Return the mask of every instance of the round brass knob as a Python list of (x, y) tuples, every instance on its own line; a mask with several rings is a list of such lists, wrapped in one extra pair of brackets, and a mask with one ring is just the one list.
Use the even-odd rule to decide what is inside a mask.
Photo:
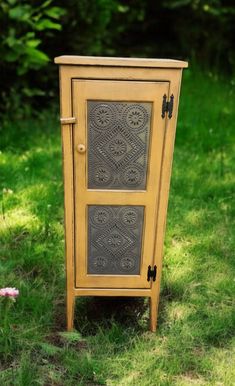
[(86, 150), (86, 148), (84, 144), (78, 144), (77, 147), (77, 151), (80, 153), (84, 153)]

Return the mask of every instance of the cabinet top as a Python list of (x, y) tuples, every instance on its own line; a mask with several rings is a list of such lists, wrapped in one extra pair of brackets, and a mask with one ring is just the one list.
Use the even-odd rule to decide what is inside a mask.
[(137, 67), (172, 68), (188, 68), (188, 62), (178, 60), (170, 59), (165, 59), (143, 58), (132, 58), (124, 57), (126, 58), (118, 57), (111, 57), (79, 56), (66, 55), (60, 56), (55, 58), (54, 60), (56, 64), (68, 65), (77, 65), (100, 66), (112, 66), (133, 67)]

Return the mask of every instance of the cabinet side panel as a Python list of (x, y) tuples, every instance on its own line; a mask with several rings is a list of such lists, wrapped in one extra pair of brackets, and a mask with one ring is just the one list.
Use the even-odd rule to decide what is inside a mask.
[[(61, 129), (62, 141), (63, 159), (64, 194), (64, 214), (65, 236), (65, 246), (66, 268), (67, 290), (67, 299), (73, 296), (74, 290), (74, 198), (73, 175), (73, 140), (72, 136), (73, 124), (62, 124)], [(66, 68), (66, 66), (60, 66), (60, 112), (61, 118), (72, 117), (71, 84), (71, 80)]]
[[(174, 97), (174, 106), (172, 119), (166, 118), (166, 131), (163, 148), (162, 163), (158, 208), (156, 219), (156, 237), (154, 257), (154, 262), (157, 266), (157, 280), (152, 283), (152, 292), (151, 296), (153, 305), (154, 303), (158, 309), (162, 269), (163, 253), (165, 230), (166, 226), (167, 212), (169, 193), (171, 175), (173, 156), (178, 111), (178, 109), (182, 71), (183, 70), (174, 70), (169, 74), (171, 79), (169, 90), (168, 99), (173, 93)], [(154, 320), (153, 324), (155, 324)]]

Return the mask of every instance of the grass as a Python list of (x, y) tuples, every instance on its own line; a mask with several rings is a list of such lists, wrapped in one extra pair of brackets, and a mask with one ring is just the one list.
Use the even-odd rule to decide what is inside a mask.
[(61, 149), (59, 127), (56, 114), (50, 111), (41, 112), (38, 119), (10, 120), (4, 125), (1, 135), (1, 158), (0, 187), (2, 194), (2, 203), (0, 217), (0, 287), (14, 286), (20, 289), (20, 296), (7, 315), (7, 327), (0, 326), (0, 385), (59, 385), (158, 386), (220, 385), (231, 386), (235, 384), (235, 344), (234, 334), (235, 320), (234, 305), (235, 281), (234, 277), (235, 159), (235, 134), (234, 86), (205, 74), (186, 70), (184, 76), (173, 168), (168, 217), (158, 330), (156, 334), (148, 333), (148, 306), (144, 299), (94, 298), (78, 299), (76, 309), (76, 333), (65, 333), (65, 315), (64, 296), (65, 292), (63, 224), (63, 189), (61, 167)]

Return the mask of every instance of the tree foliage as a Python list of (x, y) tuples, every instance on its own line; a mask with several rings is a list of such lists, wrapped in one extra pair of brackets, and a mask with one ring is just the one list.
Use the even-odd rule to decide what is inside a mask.
[(4, 63), (13, 63), (17, 65), (16, 69), (17, 75), (22, 75), (26, 73), (31, 69), (38, 70), (49, 61), (48, 55), (39, 48), (42, 42), (42, 38), (53, 37), (52, 30), (60, 31), (62, 27), (58, 20), (65, 12), (61, 7), (51, 6), (52, 0), (48, 0), (40, 5), (36, 6), (25, 1), (19, 4), (16, 0), (4, 0), (0, 3), (1, 13), (1, 34), (2, 38), (1, 49), (1, 56)]
[(41, 48), (42, 41), (53, 40), (56, 32), (60, 31), (62, 28), (60, 21), (61, 16), (65, 14), (65, 10), (60, 7), (52, 5), (52, 0), (47, 0), (43, 2), (29, 2), (25, 0), (20, 2), (16, 0), (2, 0), (0, 3), (0, 24), (1, 42), (0, 46), (1, 64), (0, 63), (1, 77), (0, 84), (2, 92), (2, 98), (7, 104), (10, 97), (10, 104), (9, 108), (12, 108), (12, 104), (21, 104), (15, 93), (20, 91), (24, 96), (30, 97), (43, 95), (43, 91), (41, 87), (36, 87), (32, 79), (31, 75), (47, 65), (50, 59), (45, 50)]
[(6, 99), (11, 106), (21, 104), (16, 95), (19, 91), (22, 99), (43, 96), (43, 101), (47, 102), (54, 94), (57, 76), (56, 68), (52, 63), (53, 57), (63, 54), (122, 56), (168, 57), (189, 59), (198, 62), (203, 66), (217, 72), (222, 70), (234, 75), (235, 55), (233, 45), (235, 30), (234, 18), (235, 14), (234, 0), (127, 0), (43, 0), (0, 0), (0, 31), (1, 35), (0, 50), (1, 60), (0, 67), (1, 75), (0, 86), (2, 91), (1, 100), (5, 100), (4, 108), (6, 108)]

